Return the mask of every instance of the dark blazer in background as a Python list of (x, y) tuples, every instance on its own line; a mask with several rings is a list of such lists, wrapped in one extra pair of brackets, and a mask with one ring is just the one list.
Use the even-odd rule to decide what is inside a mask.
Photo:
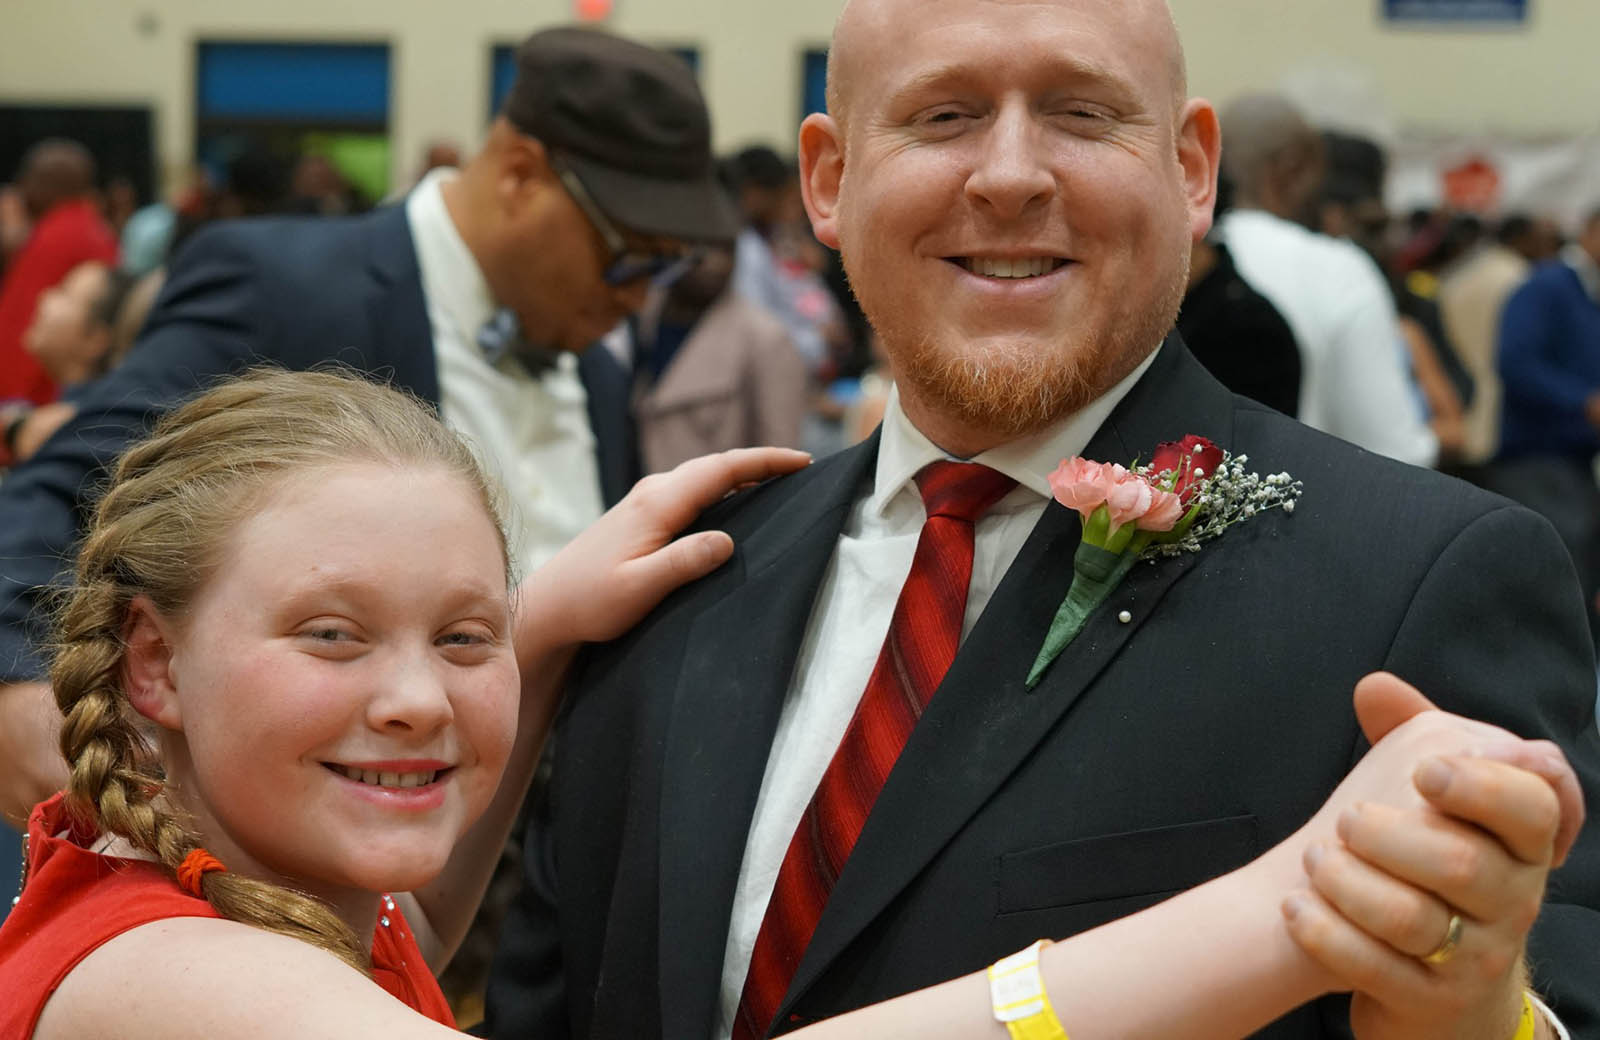
[[(1294, 515), (1273, 511), (1234, 528), (1199, 553), (1137, 566), (1032, 693), (1023, 680), (1068, 583), (1081, 528), (1076, 514), (1051, 503), (962, 648), (888, 779), (833, 893), (778, 1016), (785, 1029), (979, 969), (1041, 937), (1065, 937), (1137, 910), (1247, 862), (1292, 832), (1316, 810), (1365, 749), (1350, 703), (1357, 678), (1384, 667), (1417, 684), (1444, 707), (1563, 745), (1593, 805), (1600, 805), (1600, 736), (1594, 720), (1594, 666), (1573, 570), (1550, 528), (1534, 514), (1467, 485), (1358, 450), (1222, 389), (1175, 337), (1090, 443), (1088, 457), (1126, 462), (1188, 432), (1212, 437), (1264, 474), (1287, 470), (1306, 485)], [(702, 522), (734, 536), (735, 557), (716, 573), (672, 597), (625, 639), (586, 653), (561, 717), (552, 790), (540, 826), (530, 827), (527, 886), (505, 929), (488, 999), (492, 1037), (703, 1040), (712, 1035), (732, 898), (768, 752), (818, 588), (852, 504), (872, 486), (877, 439), (716, 507)], [(1531, 947), (1536, 983), (1580, 1038), (1600, 1037), (1600, 827), (1588, 826), (1567, 868), (1555, 875)], [(1348, 1037), (1347, 1000), (1334, 997), (1296, 1011), (1260, 1034), (1276, 1038)]]
[[(77, 417), (55, 434), (36, 456), (0, 482), (0, 681), (37, 678), (46, 669), (38, 649), (41, 638), (40, 594), (66, 567), (85, 517), (89, 491), (119, 452), (166, 411), (223, 377), (262, 363), (298, 370), (329, 364), (346, 365), (410, 391), (438, 408), (439, 388), (429, 320), (405, 206), (396, 205), (356, 218), (274, 218), (221, 223), (197, 234), (174, 259), (165, 286), (136, 344), (123, 364), (82, 392)], [(608, 356), (582, 363), (590, 388), (590, 416), (596, 432), (604, 497), (609, 505), (630, 486), (626, 377), (603, 382)]]
[(1178, 319), (1178, 330), (1197, 360), (1228, 389), (1293, 417), (1297, 415), (1302, 381), (1302, 358), (1291, 328), (1276, 308), (1241, 277), (1225, 245), (1212, 245), (1216, 255), (1214, 267), (1186, 292)]

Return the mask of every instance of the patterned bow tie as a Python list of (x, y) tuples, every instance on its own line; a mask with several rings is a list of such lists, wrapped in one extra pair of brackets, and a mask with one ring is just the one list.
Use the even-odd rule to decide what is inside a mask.
[(476, 341), (485, 359), (492, 367), (509, 355), (519, 362), (531, 376), (537, 378), (554, 367), (557, 355), (555, 351), (533, 346), (523, 338), (516, 314), (508, 308), (501, 308), (479, 328)]

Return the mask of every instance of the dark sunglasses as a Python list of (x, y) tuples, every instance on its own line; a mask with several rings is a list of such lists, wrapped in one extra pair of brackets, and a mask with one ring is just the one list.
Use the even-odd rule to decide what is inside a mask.
[(680, 277), (701, 259), (701, 250), (685, 246), (672, 251), (648, 251), (630, 247), (619, 229), (606, 216), (575, 174), (562, 163), (552, 161), (552, 165), (566, 190), (604, 241), (612, 256), (601, 275), (607, 285), (618, 286), (648, 278), (662, 284), (668, 284)]

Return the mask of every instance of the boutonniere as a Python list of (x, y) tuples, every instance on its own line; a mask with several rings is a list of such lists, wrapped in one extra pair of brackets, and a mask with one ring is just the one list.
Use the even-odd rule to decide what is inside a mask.
[(1128, 467), (1076, 457), (1063, 461), (1048, 479), (1055, 499), (1082, 516), (1084, 534), (1074, 557), (1074, 577), (1025, 682), (1033, 690), (1053, 661), (1079, 633), (1094, 610), (1105, 601), (1139, 560), (1194, 552), (1232, 526), (1274, 508), (1292, 514), (1303, 485), (1285, 472), (1264, 476), (1246, 470), (1247, 455), (1234, 456), (1206, 438), (1193, 435), (1160, 445), (1149, 462)]

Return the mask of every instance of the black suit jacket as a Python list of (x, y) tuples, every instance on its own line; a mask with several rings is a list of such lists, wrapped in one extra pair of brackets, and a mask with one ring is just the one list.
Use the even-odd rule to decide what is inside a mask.
[[(1270, 513), (1233, 529), (1199, 553), (1136, 567), (1032, 693), (1023, 680), (1068, 582), (1080, 525), (1075, 513), (1050, 505), (966, 642), (899, 759), (845, 867), (779, 1014), (786, 1028), (979, 969), (1040, 937), (1065, 937), (1141, 908), (1251, 860), (1309, 818), (1365, 748), (1350, 705), (1355, 680), (1382, 667), (1413, 681), (1445, 707), (1564, 745), (1594, 806), (1600, 804), (1600, 737), (1594, 722), (1595, 671), (1575, 578), (1558, 540), (1538, 516), (1459, 482), (1371, 455), (1223, 390), (1174, 338), (1088, 446), (1090, 458), (1127, 461), (1188, 432), (1211, 436), (1264, 473), (1287, 470), (1306, 484), (1295, 514)], [(712, 1032), (731, 901), (769, 747), (815, 597), (849, 509), (872, 485), (875, 441), (717, 507), (703, 522), (730, 532), (738, 546), (729, 565), (670, 599), (624, 640), (587, 653), (563, 713), (546, 821), (529, 832), (528, 885), (506, 928), (490, 991), (490, 1036), (707, 1039)], [(1580, 1038), (1600, 1036), (1600, 835), (1590, 825), (1568, 867), (1555, 876), (1531, 947), (1536, 980)], [(1261, 1035), (1284, 1038), (1348, 1036), (1347, 1000), (1330, 998), (1294, 1012)]]
[[(439, 389), (431, 330), (410, 230), (401, 204), (351, 219), (279, 218), (220, 223), (197, 234), (180, 252), (140, 337), (124, 363), (78, 396), (79, 415), (0, 485), (0, 680), (33, 678), (43, 673), (39, 595), (63, 570), (86, 514), (89, 493), (115, 456), (164, 412), (217, 380), (261, 363), (297, 370), (337, 363), (382, 378), (438, 407)], [(605, 350), (589, 350), (580, 364), (590, 388), (590, 415), (597, 437), (604, 498), (610, 504), (626, 492), (636, 465), (628, 439), (626, 381)]]

